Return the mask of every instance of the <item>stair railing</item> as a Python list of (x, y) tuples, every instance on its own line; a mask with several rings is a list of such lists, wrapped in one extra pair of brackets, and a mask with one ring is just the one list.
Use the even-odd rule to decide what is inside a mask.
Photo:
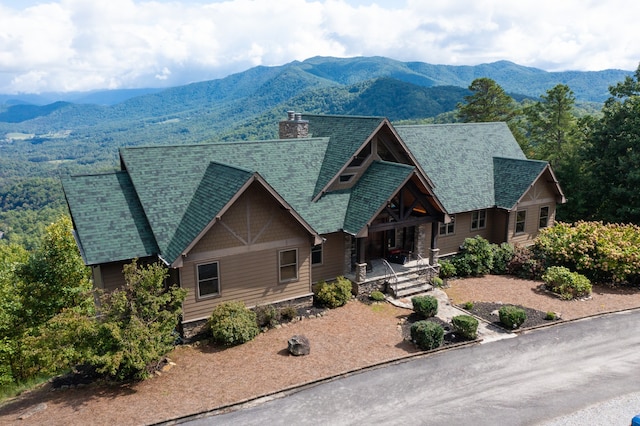
[(397, 293), (398, 277), (396, 273), (390, 264), (386, 259), (382, 259), (382, 262), (385, 269), (385, 281), (393, 288), (394, 294), (394, 298)]
[(428, 280), (429, 275), (426, 271), (432, 270), (432, 276), (438, 276), (439, 270), (434, 266), (430, 264), (428, 260), (424, 258), (417, 252), (417, 263), (419, 270), (418, 274), (425, 277), (426, 280)]

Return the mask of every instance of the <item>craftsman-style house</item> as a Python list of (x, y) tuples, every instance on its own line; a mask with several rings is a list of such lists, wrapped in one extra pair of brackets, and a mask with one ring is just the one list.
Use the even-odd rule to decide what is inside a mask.
[(280, 140), (120, 148), (121, 169), (112, 173), (67, 177), (62, 180), (79, 247), (86, 264), (92, 267), (95, 286), (109, 290), (123, 284), (122, 265), (134, 259), (164, 262), (170, 269), (170, 279), (189, 291), (183, 307), (183, 325), (196, 324), (207, 318), (215, 305), (227, 300), (243, 300), (247, 306), (310, 299), (312, 283), (354, 273), (354, 282), (365, 282), (368, 265), (374, 260), (396, 256), (425, 258), (436, 265), (438, 252), (452, 254), (467, 236), (481, 235), (493, 242), (529, 242), (541, 227), (553, 223), (556, 203), (565, 200), (548, 164), (526, 159), (504, 123), (393, 127), (386, 118), (290, 114), (280, 125)]

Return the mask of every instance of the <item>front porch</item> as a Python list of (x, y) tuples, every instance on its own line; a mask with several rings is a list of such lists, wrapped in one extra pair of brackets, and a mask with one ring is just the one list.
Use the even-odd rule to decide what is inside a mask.
[(370, 293), (376, 289), (395, 298), (401, 298), (433, 289), (430, 280), (439, 273), (439, 266), (436, 261), (432, 266), (427, 259), (420, 258), (407, 261), (403, 264), (389, 262), (383, 258), (372, 259), (367, 265), (356, 264), (355, 270), (345, 276), (357, 285), (357, 294)]

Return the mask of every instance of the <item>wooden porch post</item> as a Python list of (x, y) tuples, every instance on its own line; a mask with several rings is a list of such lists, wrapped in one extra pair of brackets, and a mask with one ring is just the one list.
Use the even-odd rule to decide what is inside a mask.
[(355, 266), (355, 275), (356, 283), (363, 283), (366, 279), (366, 259), (365, 252), (366, 248), (365, 244), (366, 240), (365, 238), (357, 238), (356, 240), (358, 255), (357, 262)]

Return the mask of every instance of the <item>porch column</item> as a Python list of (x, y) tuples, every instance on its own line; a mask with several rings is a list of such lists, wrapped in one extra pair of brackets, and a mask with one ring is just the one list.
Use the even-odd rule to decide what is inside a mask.
[(358, 256), (357, 262), (355, 266), (355, 275), (356, 283), (363, 283), (366, 279), (366, 258), (365, 254), (366, 248), (366, 238), (357, 238), (356, 240)]
[(431, 243), (429, 254), (429, 265), (437, 265), (439, 250), (438, 246), (439, 222), (435, 221), (437, 222), (432, 222)]

